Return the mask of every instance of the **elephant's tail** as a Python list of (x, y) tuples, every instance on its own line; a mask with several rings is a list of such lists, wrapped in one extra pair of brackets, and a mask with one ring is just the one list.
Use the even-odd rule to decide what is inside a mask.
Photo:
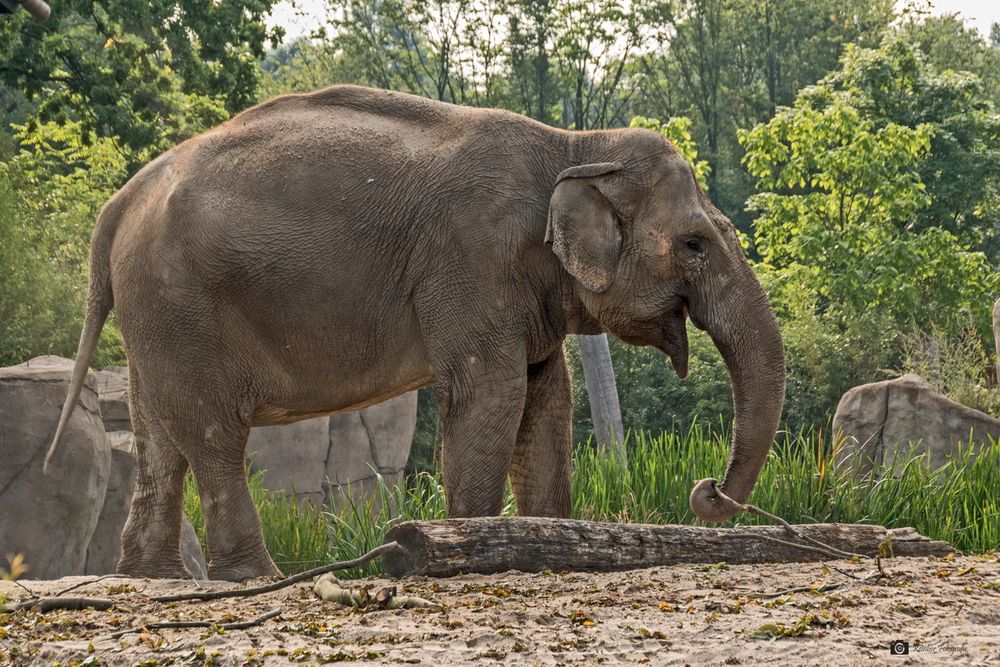
[(101, 331), (114, 304), (110, 275), (110, 250), (116, 224), (107, 224), (108, 221), (103, 214), (98, 220), (92, 240), (90, 256), (89, 283), (86, 314), (67, 398), (63, 406), (56, 431), (43, 464), (43, 472), (47, 475), (61, 437), (80, 396), (89, 368), (90, 362), (99, 342)]

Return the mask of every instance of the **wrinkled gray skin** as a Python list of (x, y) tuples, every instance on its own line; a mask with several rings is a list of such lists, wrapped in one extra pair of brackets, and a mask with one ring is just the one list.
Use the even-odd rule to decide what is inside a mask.
[(732, 455), (720, 493), (713, 479), (700, 482), (689, 499), (695, 514), (710, 521), (726, 520), (749, 495), (774, 438), (784, 396), (784, 360), (779, 331), (771, 309), (740, 248), (732, 225), (704, 196), (677, 150), (659, 135), (640, 129), (566, 133), (511, 113), (458, 107), (403, 94), (337, 85), (311, 94), (280, 96), (170, 151), (148, 165), (105, 205), (93, 234), (88, 310), (65, 416), (72, 409), (102, 325), (114, 306), (130, 364), (130, 399), (139, 463), (138, 481), (125, 531), (118, 573), (148, 577), (187, 577), (178, 549), (183, 477), (190, 464), (198, 481), (207, 524), (211, 577), (235, 580), (277, 573), (265, 547), (244, 474), (244, 448), (250, 426), (277, 424), (354, 409), (433, 383), (444, 417), (444, 485), (451, 517), (498, 515), (508, 474), (522, 515), (570, 515), (571, 395), (562, 346), (566, 334), (610, 332), (628, 342), (663, 349), (681, 376), (687, 374), (686, 316), (712, 336), (731, 373), (736, 418)]

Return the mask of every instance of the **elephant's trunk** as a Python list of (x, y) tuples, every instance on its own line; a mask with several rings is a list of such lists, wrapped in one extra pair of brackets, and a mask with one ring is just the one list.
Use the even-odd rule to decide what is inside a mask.
[(728, 520), (740, 510), (740, 505), (748, 499), (772, 445), (782, 410), (785, 386), (785, 361), (779, 328), (767, 297), (745, 260), (740, 257), (735, 275), (739, 278), (724, 288), (725, 294), (704, 295), (701, 305), (693, 301), (691, 305), (692, 320), (708, 332), (724, 360), (730, 375), (735, 415), (732, 449), (721, 490), (714, 479), (701, 480), (691, 492), (689, 503), (695, 515), (707, 521), (719, 522)]

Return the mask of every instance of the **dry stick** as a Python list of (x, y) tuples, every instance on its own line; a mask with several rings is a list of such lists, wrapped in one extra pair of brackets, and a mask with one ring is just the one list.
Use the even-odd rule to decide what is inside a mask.
[[(856, 557), (870, 560), (870, 556), (843, 551), (803, 534), (782, 518), (749, 504), (736, 503), (742, 510), (761, 516), (781, 525), (792, 535), (812, 544), (804, 545), (762, 535), (756, 536), (765, 540), (810, 551), (816, 552), (836, 558), (851, 558)], [(753, 595), (757, 598), (774, 598), (791, 593), (815, 591), (819, 593), (842, 588), (845, 584), (825, 584), (817, 588), (807, 587), (798, 587), (779, 591), (775, 593)], [(858, 580), (855, 576), (834, 567), (836, 571), (853, 579)], [(717, 491), (721, 495), (725, 495)]]
[(37, 599), (41, 597), (40, 595), (36, 593), (26, 586), (17, 581), (12, 579), (10, 582), (15, 585), (19, 587), (27, 592), (31, 595), (33, 599)]
[(70, 591), (75, 590), (84, 586), (91, 584), (110, 578), (123, 578), (122, 575), (114, 574), (107, 574), (87, 581), (79, 582), (61, 590), (56, 593), (55, 596), (61, 596)]
[(107, 639), (116, 639), (129, 634), (148, 630), (178, 628), (210, 628), (215, 627), (225, 630), (236, 630), (245, 629), (259, 625), (281, 614), (282, 610), (280, 608), (271, 611), (261, 616), (249, 621), (220, 624), (204, 621), (155, 622), (111, 634)]
[(850, 573), (835, 566), (827, 564), (827, 567), (832, 570), (837, 572), (851, 579), (860, 580), (860, 578)]
[(393, 541), (375, 548), (356, 559), (335, 563), (317, 568), (262, 586), (245, 589), (235, 589), (220, 591), (208, 591), (156, 597), (149, 598), (155, 602), (172, 602), (192, 600), (206, 601), (232, 597), (246, 597), (270, 592), (287, 587), (315, 576), (338, 570), (347, 569), (363, 564), (387, 552), (400, 548), (399, 544)]
[(813, 592), (820, 593), (843, 588), (845, 584), (841, 583), (835, 584), (827, 584), (817, 587), (813, 587), (805, 586), (786, 589), (772, 593), (756, 594), (752, 594), (748, 597), (759, 598), (774, 598), (793, 593), (808, 592)]
[(794, 543), (784, 542), (786, 545), (790, 544), (804, 549), (826, 554), (835, 558), (871, 558), (864, 555), (840, 550), (803, 534), (782, 518), (765, 511), (753, 505), (747, 504), (738, 504), (742, 510), (761, 516), (781, 525), (794, 536), (812, 544), (815, 548), (810, 548), (803, 545), (799, 545)]

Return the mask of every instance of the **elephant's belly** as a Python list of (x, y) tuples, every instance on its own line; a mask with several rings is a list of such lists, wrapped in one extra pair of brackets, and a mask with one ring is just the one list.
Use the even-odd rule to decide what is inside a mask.
[[(431, 380), (427, 377), (402, 387), (397, 387), (379, 394), (370, 396), (366, 399), (345, 404), (342, 400), (338, 406), (324, 409), (309, 407), (307, 403), (294, 406), (267, 405), (259, 407), (253, 415), (251, 426), (262, 426), (287, 424), (306, 419), (357, 410), (383, 402), (408, 391), (420, 388), (430, 384)], [(335, 404), (331, 401), (330, 405)]]
[(378, 360), (359, 361), (346, 350), (328, 360), (315, 360), (306, 367), (288, 369), (283, 389), (271, 395), (265, 395), (253, 413), (252, 422), (253, 426), (283, 424), (308, 418), (360, 409), (379, 403), (404, 393), (431, 384), (432, 376), (430, 367), (421, 354), (412, 351), (384, 355)]

